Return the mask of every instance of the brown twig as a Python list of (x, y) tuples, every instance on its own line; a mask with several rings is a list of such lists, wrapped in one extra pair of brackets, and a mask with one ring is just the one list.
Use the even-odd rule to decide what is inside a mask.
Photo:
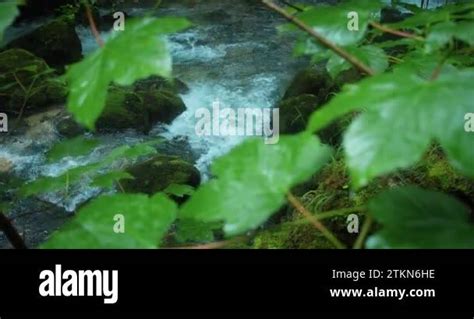
[(1, 211), (0, 213), (0, 231), (3, 231), (9, 241), (15, 249), (27, 249), (27, 247), (23, 239), (11, 222)]
[(346, 248), (344, 244), (337, 239), (334, 234), (330, 231), (322, 224), (318, 218), (309, 212), (304, 206), (292, 193), (288, 193), (287, 198), (294, 208), (304, 217), (317, 229), (337, 248), (342, 249)]
[(303, 12), (304, 10), (301, 8), (295, 5), (283, 0), (281, 0), (281, 2), (289, 7), (293, 8), (294, 9), (299, 12)]
[(448, 55), (444, 56), (446, 57), (443, 57), (436, 67), (433, 71), (433, 72), (430, 77), (430, 81), (435, 81), (439, 76), (440, 75), (443, 68), (444, 64), (446, 61), (448, 57)]
[(104, 46), (104, 42), (98, 30), (95, 22), (89, 5), (87, 4), (85, 4), (86, 13), (90, 28), (94, 36), (97, 43), (100, 47), (103, 47)]
[(380, 24), (376, 22), (371, 21), (369, 24), (375, 28), (383, 32), (399, 36), (401, 37), (413, 39), (419, 41), (424, 41), (425, 39), (419, 36), (409, 33), (398, 30), (392, 29), (386, 26)]
[(375, 71), (361, 61), (357, 58), (324, 37), (296, 17), (291, 15), (282, 8), (269, 0), (262, 0), (263, 4), (274, 11), (278, 13), (294, 24), (302, 30), (306, 32), (319, 42), (322, 45), (336, 53), (338, 55), (346, 60), (358, 69), (365, 73), (369, 75), (375, 75)]
[(186, 249), (199, 250), (216, 249), (220, 249), (225, 247), (229, 245), (240, 241), (246, 240), (251, 237), (247, 235), (243, 236), (236, 237), (228, 240), (223, 241), (200, 244), (192, 246), (169, 247), (166, 248), (168, 249)]

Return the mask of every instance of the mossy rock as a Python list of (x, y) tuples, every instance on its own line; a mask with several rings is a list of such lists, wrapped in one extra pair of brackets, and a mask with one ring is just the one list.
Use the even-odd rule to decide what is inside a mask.
[(189, 90), (188, 86), (182, 81), (176, 78), (172, 79), (166, 79), (162, 77), (158, 76), (150, 76), (148, 78), (136, 81), (134, 84), (134, 90), (138, 92), (144, 92), (151, 91), (164, 90), (172, 92), (178, 94), (186, 94)]
[(109, 87), (105, 108), (105, 109), (96, 123), (96, 129), (99, 131), (113, 131), (134, 128), (141, 129), (147, 132), (150, 128), (150, 125), (147, 112), (144, 107), (141, 98), (129, 88), (127, 88), (116, 86)]
[(86, 128), (85, 130), (81, 125), (76, 122), (71, 114), (63, 114), (57, 118), (55, 122), (56, 129), (59, 134), (64, 137), (68, 138), (72, 138), (81, 135), (86, 132)]
[[(0, 102), (3, 111), (10, 115), (19, 115), (24, 102), (23, 114), (29, 114), (41, 111), (45, 108), (55, 105), (65, 103), (67, 92), (66, 84), (57, 78), (54, 70), (50, 68), (44, 60), (23, 49), (10, 49), (0, 53)], [(24, 92), (28, 89), (28, 93)]]
[[(98, 132), (114, 132), (129, 129), (134, 129), (146, 134), (150, 131), (154, 124), (159, 123), (164, 123), (169, 124), (180, 114), (186, 109), (183, 101), (177, 94), (164, 90), (134, 91), (133, 87), (126, 87), (113, 85), (109, 88), (104, 109), (95, 126)], [(76, 123), (71, 115), (66, 114), (56, 121), (57, 130), (62, 136), (73, 137), (81, 134), (85, 131), (80, 125)]]
[(289, 222), (279, 225), (272, 229), (260, 231), (254, 238), (253, 243), (253, 248), (260, 249), (333, 249), (334, 247), (322, 234), (311, 225), (302, 220), (296, 220), (298, 221)]
[(8, 44), (8, 48), (21, 48), (29, 51), (33, 53), (37, 56), (44, 59), (50, 66), (63, 70), (64, 66), (78, 62), (82, 57), (82, 44), (76, 32), (74, 18), (67, 16), (63, 16), (52, 20), (52, 21), (17, 39)]
[(181, 184), (196, 187), (200, 184), (200, 173), (191, 163), (187, 162), (176, 156), (169, 156), (159, 155), (144, 162), (131, 166), (127, 171), (135, 178), (121, 180), (120, 183), (125, 191), (129, 193), (138, 193), (153, 194), (165, 190), (170, 184)]
[[(304, 94), (295, 97), (291, 97), (280, 102), (278, 106), (279, 110), (280, 125), (279, 129), (281, 134), (293, 134), (301, 132), (305, 130), (307, 126), (310, 117), (313, 112), (320, 108), (321, 104), (320, 100), (317, 96), (309, 94)], [(344, 121), (335, 121), (335, 122), (317, 133), (323, 143), (335, 146), (341, 144), (342, 132), (346, 126)]]
[(178, 116), (186, 110), (186, 106), (180, 97), (174, 93), (166, 90), (162, 90), (160, 91), (151, 91), (140, 93), (143, 103), (148, 113), (151, 124), (154, 124), (158, 122), (169, 124)]
[(327, 100), (330, 93), (336, 90), (334, 89), (335, 83), (326, 70), (324, 66), (315, 65), (298, 72), (287, 89), (283, 99), (286, 99), (292, 97), (296, 97), (305, 94), (310, 94), (317, 97), (322, 104)]

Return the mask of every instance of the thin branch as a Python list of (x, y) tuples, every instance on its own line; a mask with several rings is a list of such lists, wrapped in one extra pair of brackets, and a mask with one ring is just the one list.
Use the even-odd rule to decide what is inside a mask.
[(0, 231), (3, 231), (9, 241), (15, 249), (27, 249), (27, 247), (23, 239), (11, 222), (1, 211), (0, 213)]
[(303, 12), (304, 10), (301, 8), (295, 5), (283, 0), (281, 0), (281, 2), (289, 7), (293, 8), (294, 9), (299, 12)]
[(262, 0), (263, 4), (281, 15), (294, 24), (302, 30), (306, 32), (319, 42), (322, 45), (336, 53), (338, 55), (346, 60), (358, 69), (365, 73), (369, 75), (375, 75), (375, 71), (361, 61), (356, 57), (352, 55), (332, 42), (325, 38), (302, 21), (295, 17), (291, 15), (282, 8), (269, 0)]
[(248, 235), (244, 235), (227, 240), (223, 241), (201, 244), (189, 246), (171, 247), (165, 247), (165, 249), (186, 249), (199, 250), (216, 249), (220, 249), (232, 244), (249, 239), (251, 237)]
[(346, 248), (344, 244), (338, 240), (334, 234), (330, 231), (319, 221), (317, 217), (310, 213), (304, 206), (292, 193), (288, 193), (287, 196), (288, 201), (292, 204), (297, 211), (303, 216), (317, 229), (337, 248), (342, 249)]
[(409, 33), (398, 30), (392, 29), (386, 26), (380, 24), (376, 22), (371, 21), (369, 24), (375, 28), (383, 32), (399, 36), (401, 37), (413, 39), (419, 41), (424, 41), (426, 40), (422, 37)]
[(448, 58), (449, 54), (447, 54), (442, 58), (436, 67), (433, 71), (433, 72), (430, 77), (430, 81), (434, 81), (438, 78), (441, 73), (442, 70), (445, 63)]
[(86, 13), (90, 28), (94, 36), (97, 43), (100, 47), (103, 47), (104, 46), (104, 42), (98, 30), (95, 22), (89, 5), (87, 4), (85, 4)]
[(363, 225), (360, 233), (353, 247), (355, 249), (361, 249), (371, 227), (373, 222), (373, 220), (371, 216), (367, 215), (365, 221)]

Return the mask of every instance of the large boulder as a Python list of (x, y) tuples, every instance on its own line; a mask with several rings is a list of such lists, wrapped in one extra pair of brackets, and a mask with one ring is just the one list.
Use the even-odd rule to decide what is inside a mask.
[(144, 162), (134, 165), (127, 170), (135, 179), (124, 179), (119, 182), (125, 191), (131, 193), (138, 193), (153, 194), (164, 190), (172, 184), (190, 185), (196, 188), (200, 183), (200, 173), (192, 164), (176, 156), (172, 156), (158, 155)]
[(2, 111), (9, 115), (16, 116), (20, 114), (29, 114), (40, 111), (47, 107), (58, 104), (64, 103), (66, 97), (67, 91), (65, 83), (59, 80), (54, 72), (46, 63), (43, 59), (39, 58), (27, 51), (20, 49), (11, 49), (0, 53), (0, 105), (2, 105)]
[(186, 108), (181, 98), (176, 94), (170, 91), (162, 90), (135, 91), (131, 88), (113, 86), (109, 90), (106, 105), (104, 111), (96, 124), (96, 128), (100, 131), (106, 131), (128, 129), (128, 128), (140, 130), (145, 133), (149, 132), (153, 125), (159, 122), (169, 124), (180, 114), (185, 111)]
[(76, 32), (74, 18), (70, 16), (63, 16), (53, 20), (50, 22), (19, 38), (14, 40), (8, 44), (8, 48), (21, 48), (29, 51), (42, 58), (51, 66), (58, 68), (62, 70), (65, 65), (73, 64), (82, 58), (82, 44)]
[[(155, 124), (160, 123), (170, 124), (178, 115), (185, 111), (186, 107), (183, 101), (175, 91), (168, 90), (171, 84), (160, 86), (152, 85), (151, 82), (139, 82), (133, 86), (127, 87), (112, 85), (109, 89), (104, 110), (96, 123), (96, 129), (100, 132), (114, 132), (119, 130), (134, 129), (147, 134)], [(56, 122), (57, 130), (62, 135), (68, 137), (73, 137), (83, 133), (84, 129), (78, 124), (74, 120), (70, 114), (64, 113)]]

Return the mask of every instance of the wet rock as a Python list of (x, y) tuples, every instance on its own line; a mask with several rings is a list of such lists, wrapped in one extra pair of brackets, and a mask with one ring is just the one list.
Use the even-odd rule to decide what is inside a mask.
[(9, 204), (13, 203), (15, 199), (15, 191), (20, 187), (23, 182), (23, 180), (15, 175), (14, 175), (12, 171), (14, 163), (6, 158), (0, 158), (0, 210), (5, 210), (6, 207), (10, 206)]
[[(52, 204), (35, 199), (30, 199), (22, 202), (12, 213), (7, 216), (24, 240), (28, 248), (35, 248), (48, 239), (54, 231), (58, 230), (66, 222), (73, 216), (67, 213), (64, 209)], [(12, 248), (10, 244), (3, 233), (0, 231), (0, 249), (5, 249)]]
[(75, 23), (74, 18), (67, 16), (62, 16), (36, 29), (30, 33), (19, 38), (9, 43), (7, 48), (19, 48), (27, 50), (44, 59), (49, 65), (62, 70), (65, 65), (73, 64), (82, 58), (82, 47), (81, 42), (75, 30)]
[[(316, 110), (322, 105), (318, 97), (310, 94), (303, 94), (296, 97), (292, 97), (284, 100), (279, 104), (280, 118), (280, 134), (292, 134), (301, 132), (305, 130), (311, 115)], [(340, 144), (343, 127), (339, 121), (338, 121), (317, 133), (323, 143), (336, 146)]]
[(310, 114), (315, 111), (320, 104), (318, 97), (310, 94), (302, 94), (302, 95), (294, 97), (289, 98), (282, 101), (278, 106), (280, 114), (280, 134), (288, 134), (297, 133), (305, 130)]
[(335, 85), (333, 80), (327, 72), (324, 66), (316, 65), (298, 72), (287, 89), (283, 99), (286, 99), (292, 97), (299, 96), (303, 94), (311, 94), (317, 97), (322, 103), (328, 99), (329, 94), (335, 90)]
[(225, 21), (233, 18), (226, 10), (222, 9), (217, 9), (203, 15), (200, 19), (201, 20), (206, 23), (213, 24), (218, 24), (223, 22), (221, 21)]
[(87, 131), (84, 128), (73, 119), (72, 115), (65, 112), (65, 113), (58, 117), (55, 124), (57, 132), (62, 136), (68, 138), (72, 138), (83, 134)]
[(121, 130), (131, 128), (140, 128), (147, 132), (150, 128), (150, 124), (142, 101), (138, 95), (128, 88), (114, 86), (109, 89), (106, 104), (102, 114), (96, 123), (96, 127), (98, 131), (110, 131)]
[(120, 182), (125, 191), (131, 193), (138, 193), (153, 194), (162, 191), (172, 184), (183, 184), (197, 187), (200, 183), (200, 173), (192, 164), (176, 156), (169, 156), (159, 155), (142, 163), (134, 165), (127, 170), (136, 179), (130, 180), (131, 179), (121, 180)]
[(165, 90), (159, 91), (151, 91), (139, 93), (149, 117), (150, 125), (152, 125), (158, 122), (169, 124), (179, 115), (185, 111), (186, 107), (184, 103), (181, 98), (172, 92)]
[(189, 88), (186, 83), (176, 78), (169, 80), (159, 76), (150, 76), (148, 78), (136, 81), (134, 85), (134, 90), (140, 92), (148, 91), (153, 90), (165, 90), (170, 91), (177, 94), (184, 94), (188, 92)]
[[(183, 101), (177, 94), (167, 90), (157, 89), (152, 85), (148, 86), (143, 83), (141, 84), (136, 84), (139, 90), (134, 90), (133, 87), (111, 86), (108, 92), (107, 98), (103, 112), (97, 121), (95, 127), (98, 132), (114, 132), (129, 129), (134, 129), (143, 133), (147, 134), (156, 123), (164, 123), (169, 124), (186, 109)], [(79, 124), (74, 119), (71, 114), (64, 112), (55, 122), (58, 133), (63, 136), (71, 138), (83, 134), (86, 130)]]
[(186, 109), (184, 103), (180, 97), (174, 93), (166, 90), (158, 90), (134, 91), (130, 88), (113, 86), (109, 90), (106, 105), (104, 111), (96, 124), (96, 128), (100, 131), (121, 130), (130, 128), (140, 130), (147, 134), (153, 125), (159, 122), (169, 124), (180, 114)]
[(29, 114), (40, 111), (44, 108), (57, 104), (64, 103), (66, 97), (67, 91), (65, 83), (59, 80), (52, 69), (51, 70), (44, 60), (23, 49), (11, 49), (0, 53), (0, 80), (0, 102), (3, 111), (9, 115), (16, 116), (20, 114)]

